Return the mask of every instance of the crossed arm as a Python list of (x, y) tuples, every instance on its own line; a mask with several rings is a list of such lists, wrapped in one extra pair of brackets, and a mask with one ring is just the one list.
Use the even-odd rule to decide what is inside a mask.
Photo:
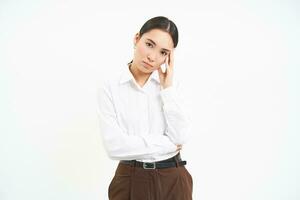
[(100, 124), (100, 128), (104, 143), (105, 148), (110, 158), (116, 160), (148, 159), (152, 159), (156, 155), (161, 155), (173, 152), (180, 151), (187, 138), (189, 124), (188, 120), (179, 104), (176, 100), (175, 88), (172, 86), (165, 89), (161, 90), (161, 96), (163, 104), (163, 109), (167, 124), (166, 132), (162, 135), (156, 134), (141, 133), (140, 135), (128, 135), (125, 130), (122, 129), (118, 122), (109, 87), (102, 86), (104, 87), (99, 88), (97, 92), (98, 113)]

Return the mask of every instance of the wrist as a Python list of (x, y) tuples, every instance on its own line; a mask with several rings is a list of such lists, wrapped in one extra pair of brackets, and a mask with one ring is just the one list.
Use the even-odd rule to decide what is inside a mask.
[(172, 84), (165, 84), (167, 85), (162, 85), (162, 88), (165, 89), (172, 86)]

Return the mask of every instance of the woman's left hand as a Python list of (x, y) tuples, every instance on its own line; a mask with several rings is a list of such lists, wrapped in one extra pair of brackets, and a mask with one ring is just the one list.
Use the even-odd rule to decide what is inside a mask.
[(162, 71), (161, 66), (158, 69), (159, 76), (160, 82), (160, 84), (163, 88), (164, 89), (168, 87), (172, 86), (173, 82), (173, 75), (174, 57), (174, 53), (172, 49), (170, 53), (168, 56), (165, 61), (166, 65), (166, 71), (164, 72)]

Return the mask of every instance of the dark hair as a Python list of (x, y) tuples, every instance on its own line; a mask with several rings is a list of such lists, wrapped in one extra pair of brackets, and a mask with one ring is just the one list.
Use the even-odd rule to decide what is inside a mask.
[(174, 22), (163, 16), (158, 16), (153, 18), (152, 18), (145, 22), (145, 23), (141, 28), (139, 32), (140, 36), (140, 37), (145, 33), (150, 31), (153, 29), (159, 29), (168, 33), (169, 33), (173, 41), (174, 47), (175, 49), (178, 43), (178, 31), (177, 27)]

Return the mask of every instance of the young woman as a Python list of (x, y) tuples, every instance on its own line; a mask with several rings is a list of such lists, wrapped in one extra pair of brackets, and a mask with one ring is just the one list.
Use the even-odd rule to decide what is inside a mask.
[[(191, 200), (193, 183), (192, 177), (185, 167), (186, 161), (181, 160), (180, 153), (182, 146), (188, 138), (189, 132), (189, 121), (179, 100), (178, 85), (173, 79), (174, 69), (174, 51), (178, 42), (178, 31), (176, 25), (166, 17), (159, 16), (148, 20), (134, 37), (134, 53), (133, 60), (127, 64), (121, 74), (116, 77), (108, 79), (98, 90), (98, 111), (100, 122), (100, 128), (107, 153), (111, 159), (120, 160), (114, 176), (108, 188), (108, 195), (110, 200)], [(162, 64), (166, 64), (166, 71), (162, 70)]]

